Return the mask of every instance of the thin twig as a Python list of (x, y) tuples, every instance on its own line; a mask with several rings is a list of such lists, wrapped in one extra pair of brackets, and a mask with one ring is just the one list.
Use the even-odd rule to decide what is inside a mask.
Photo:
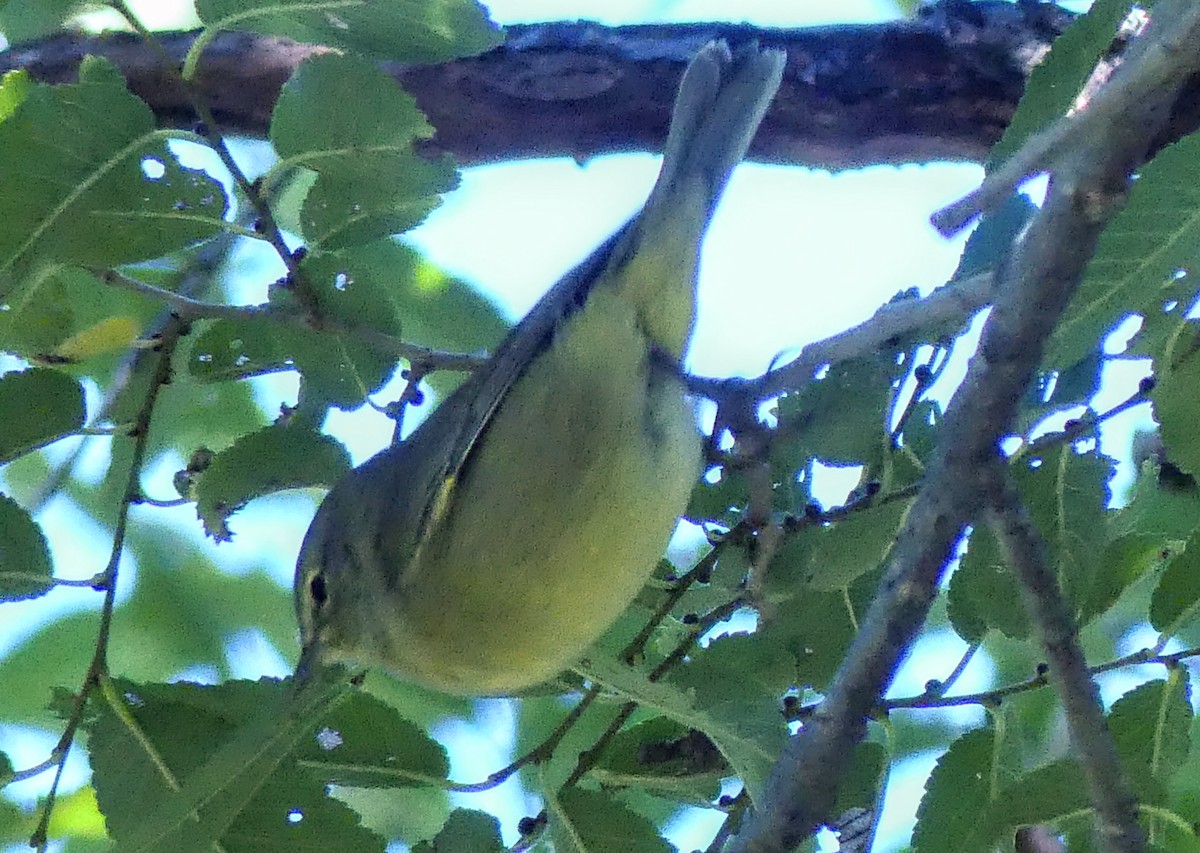
[(119, 506), (108, 564), (92, 585), (104, 591), (94, 653), (75, 698), (64, 730), (51, 756), (58, 758), (55, 775), (45, 799), (38, 824), (30, 840), (30, 845), (43, 852), (47, 847), (49, 823), (66, 763), (66, 758), (82, 720), (87, 701), (102, 675), (107, 674), (107, 651), (116, 599), (118, 568), (123, 552), (131, 507), (136, 503), (141, 494), (139, 483), (148, 445), (151, 420), (162, 387), (169, 383), (172, 369), (171, 361), (180, 340), (187, 331), (187, 323), (174, 315), (165, 326), (155, 352), (157, 360), (148, 388), (130, 434), (134, 441), (124, 492)]
[(1008, 472), (998, 463), (993, 466), (995, 479), (990, 521), (1009, 566), (1019, 581), (1026, 607), (1039, 634), (1049, 665), (1049, 675), (1062, 704), (1075, 755), (1083, 771), (1096, 815), (1099, 847), (1107, 853), (1144, 853), (1147, 837), (1138, 822), (1137, 801), (1124, 774), (1096, 686), (1079, 643), (1077, 625), (1046, 557), (1046, 544), (1008, 478)]
[[(303, 329), (313, 330), (310, 316), (302, 311), (269, 304), (238, 306), (203, 301), (143, 282), (118, 270), (95, 270), (96, 275), (107, 284), (149, 296), (164, 302), (181, 315), (193, 319), (263, 320)], [(321, 323), (321, 331), (353, 337), (366, 343), (381, 352), (421, 364), (434, 365), (439, 369), (462, 371), (474, 370), (487, 360), (479, 356), (446, 352), (407, 343), (390, 335), (364, 326), (348, 324), (326, 316)]]

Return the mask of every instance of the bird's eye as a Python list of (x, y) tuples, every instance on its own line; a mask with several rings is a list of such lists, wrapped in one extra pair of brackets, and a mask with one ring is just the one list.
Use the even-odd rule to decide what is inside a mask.
[(312, 577), (309, 585), (311, 597), (314, 603), (318, 606), (323, 605), (328, 598), (326, 584), (323, 574), (317, 574)]

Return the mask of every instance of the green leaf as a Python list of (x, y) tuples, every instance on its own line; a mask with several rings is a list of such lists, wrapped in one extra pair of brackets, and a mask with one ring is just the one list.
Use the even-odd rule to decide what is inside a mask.
[(253, 498), (285, 489), (309, 486), (331, 486), (350, 466), (348, 453), (340, 443), (303, 425), (276, 424), (240, 438), (229, 448), (216, 454), (208, 468), (200, 475), (196, 484), (197, 512), (208, 534), (218, 541), (229, 540), (232, 534), (226, 523), (229, 517)]
[[(128, 548), (139, 558), (139, 569), (132, 593), (115, 611), (108, 658), (111, 669), (142, 681), (163, 681), (191, 667), (208, 667), (227, 677), (230, 673), (227, 652), (229, 638), (256, 629), (287, 658), (296, 653), (296, 627), (290, 592), (261, 570), (233, 575), (214, 566), (198, 549), (181, 547), (178, 530), (164, 525), (135, 525), (129, 532)], [(70, 614), (39, 627), (26, 641), (0, 659), (0, 718), (48, 726), (44, 712), (50, 685), (76, 683), (95, 650), (96, 612)], [(106, 554), (99, 554), (95, 568), (99, 572)]]
[(1200, 396), (1194, 392), (1200, 382), (1200, 353), (1191, 353), (1186, 359), (1161, 372), (1151, 396), (1155, 416), (1160, 425), (1162, 438), (1170, 461), (1192, 475), (1200, 473), (1200, 438), (1195, 427), (1200, 418)]
[(481, 811), (466, 809), (456, 809), (451, 814), (442, 828), (432, 842), (422, 841), (413, 848), (413, 853), (505, 853), (509, 849), (503, 844), (498, 820), (493, 816)]
[(1185, 761), (1191, 745), (1190, 732), (1193, 717), (1189, 681), (1186, 670), (1174, 667), (1167, 679), (1147, 682), (1128, 692), (1113, 704), (1108, 721), (1121, 763), (1139, 802), (1164, 805), (1166, 786)]
[(273, 114), (269, 136), (286, 164), (314, 170), (318, 175), (302, 207), (301, 224), (308, 243), (314, 247), (337, 249), (378, 239), (413, 228), (440, 202), (438, 194), (454, 188), (458, 177), (448, 156), (434, 160), (416, 155), (412, 142), (432, 136), (433, 131), (411, 97), (367, 60), (330, 54), (305, 60), (282, 89)]
[(1143, 466), (1128, 504), (1114, 515), (1110, 522), (1111, 538), (1129, 535), (1140, 535), (1152, 538), (1164, 545), (1168, 542), (1188, 539), (1200, 523), (1200, 491), (1195, 489), (1185, 490), (1165, 488), (1159, 481), (1155, 464), (1147, 461)]
[(1065, 594), (1078, 615), (1081, 602), (1090, 596), (1099, 565), (1096, 556), (1098, 544), (1105, 541), (1107, 532), (1107, 505), (1110, 497), (1108, 485), (1115, 467), (1115, 461), (1096, 452), (1078, 453), (1070, 445), (1062, 445), (1034, 459), (1024, 458), (1012, 468), (1012, 477), (1026, 504), (1032, 519), (1047, 543), (1052, 567)]
[(33, 89), (35, 84), (28, 72), (22, 69), (5, 72), (0, 79), (0, 122), (7, 120)]
[(396, 711), (375, 697), (360, 693), (351, 697), (326, 718), (316, 738), (301, 744), (296, 754), (298, 760), (324, 782), (361, 787), (403, 787), (426, 784), (439, 784), (446, 779), (449, 767), (445, 749), (417, 726), (399, 716)]
[(86, 415), (83, 389), (79, 382), (58, 371), (44, 368), (35, 368), (23, 371), (7, 373), (0, 377), (0, 412), (4, 412), (4, 428), (0, 433), (0, 465), (75, 432), (83, 427)]
[(300, 43), (325, 45), (397, 62), (430, 64), (479, 53), (500, 44), (501, 34), (488, 19), (482, 7), (473, 0), (392, 0), (386, 3), (317, 3), (305, 0), (196, 0), (197, 12), (208, 29), (252, 31), (288, 37)]
[(1045, 364), (1070, 365), (1096, 350), (1104, 334), (1129, 314), (1141, 314), (1144, 324), (1134, 339), (1134, 351), (1155, 356), (1157, 362), (1174, 345), (1187, 321), (1186, 314), (1200, 288), (1197, 275), (1192, 274), (1200, 248), (1200, 137), (1191, 135), (1164, 149), (1140, 170), (1125, 207), (1104, 230), (1083, 279), (1065, 313), (1049, 339)]
[(906, 372), (892, 351), (838, 363), (829, 367), (824, 375), (799, 392), (783, 395), (778, 402), (780, 434), (790, 437), (775, 452), (793, 456), (799, 452), (816, 457), (830, 464), (855, 464), (872, 462), (881, 455), (886, 444), (888, 409), (892, 387)]
[(766, 698), (777, 704), (782, 696), (796, 681), (796, 665), (794, 655), (771, 638), (744, 632), (716, 636), (704, 647), (691, 653), (689, 663), (673, 674), (672, 682), (695, 692), (697, 703), (702, 705), (725, 701), (747, 701), (755, 697)]
[(706, 735), (666, 717), (655, 717), (623, 730), (611, 740), (600, 761), (590, 772), (590, 776), (607, 788), (634, 787), (655, 792), (663, 796), (689, 801), (713, 800), (720, 794), (722, 778), (731, 774), (723, 755)]
[(1137, 534), (1128, 534), (1106, 544), (1090, 589), (1078, 602), (1080, 623), (1084, 624), (1106, 613), (1135, 582), (1161, 566), (1163, 562), (1163, 542), (1155, 537)]
[(1102, 53), (1108, 49), (1116, 35), (1118, 26), (1129, 12), (1130, 0), (1097, 0), (1086, 14), (1080, 16), (1054, 43), (1050, 52), (1033, 70), (1026, 84), (1025, 92), (1004, 134), (989, 155), (989, 166), (995, 166), (1010, 156), (1034, 133), (1056, 119), (1065, 115), (1086, 83)]
[(904, 522), (911, 502), (907, 501), (892, 501), (855, 510), (841, 520), (822, 526), (811, 525), (789, 534), (771, 562), (768, 573), (777, 573), (791, 582), (819, 592), (843, 590), (860, 577), (879, 568), (889, 553)]
[(1087, 787), (1079, 767), (1073, 760), (1065, 759), (1038, 768), (1004, 785), (991, 805), (981, 817), (979, 824), (984, 830), (975, 834), (976, 839), (989, 841), (1011, 833), (1018, 826), (1043, 824), (1052, 825), (1061, 831), (1069, 829), (1064, 823), (1084, 824), (1090, 832), (1094, 825)]
[(798, 684), (821, 690), (837, 668), (850, 641), (857, 632), (857, 620), (863, 616), (873, 596), (881, 573), (876, 571), (860, 577), (848, 590), (825, 592), (809, 589), (784, 577), (774, 577), (768, 571), (766, 581), (766, 599), (773, 611), (772, 617), (757, 632), (764, 637), (780, 643), (794, 655), (797, 663)]
[(158, 257), (211, 236), (223, 229), (227, 199), (220, 183), (200, 170), (184, 168), (169, 149), (166, 134), (156, 130), (153, 114), (145, 103), (128, 92), (119, 71), (106, 60), (89, 55), (81, 63), (78, 83), (55, 86), (37, 85), (0, 126), (0, 150), (5, 151), (5, 168), (0, 174), (6, 190), (0, 197), (0, 272), (27, 272), (28, 265), (55, 262), (104, 267)]
[(615, 850), (624, 853), (672, 853), (674, 848), (660, 837), (654, 825), (619, 802), (608, 793), (569, 787), (548, 796), (549, 826), (556, 853), (608, 853)]
[(598, 657), (581, 664), (577, 669), (584, 676), (637, 702), (643, 709), (656, 711), (688, 727), (702, 731), (716, 744), (756, 801), (760, 801), (765, 781), (785, 740), (786, 732), (778, 704), (760, 701), (727, 702), (711, 696), (698, 699), (693, 690), (668, 682), (650, 682), (644, 672), (611, 659)]
[(54, 587), (52, 576), (53, 568), (46, 540), (39, 526), (26, 511), (10, 498), (0, 492), (0, 600), (11, 601), (37, 597), (44, 594)]
[(1006, 563), (995, 536), (989, 527), (981, 526), (972, 531), (965, 554), (950, 579), (948, 594), (948, 615), (955, 630), (967, 643), (977, 643), (983, 640), (988, 630), (995, 629), (1009, 637), (1022, 640), (1029, 635), (1030, 626), (1018, 583)]
[(1166, 569), (1160, 578), (1152, 596), (1149, 615), (1150, 621), (1157, 631), (1170, 635), (1176, 634), (1182, 626), (1195, 618), (1200, 609), (1200, 531), (1190, 537), (1181, 551), (1176, 551), (1169, 559)]
[[(309, 253), (301, 265), (303, 277), (322, 315), (350, 326), (403, 338), (406, 342), (453, 351), (476, 351), (496, 345), (509, 327), (495, 307), (460, 280), (446, 275), (409, 248), (390, 239), (342, 251)], [(188, 355), (189, 373), (202, 381), (215, 382), (295, 368), (305, 377), (305, 393), (346, 409), (357, 407), (391, 377), (396, 359), (349, 334), (313, 331), (262, 318), (215, 321), (199, 337)], [(454, 375), (439, 371), (429, 382), (440, 393), (454, 388)], [(290, 294), (274, 292), (270, 310), (296, 311)]]
[(82, 11), (90, 5), (86, 0), (7, 0), (0, 8), (0, 29), (9, 43), (17, 44), (57, 33), (64, 29), (64, 24), (74, 15)]
[(114, 683), (116, 690), (95, 704), (89, 743), (97, 793), (111, 836), (127, 851), (209, 851), (218, 840), (232, 850), (262, 850), (263, 838), (279, 838), (279, 848), (384, 850), (383, 840), (359, 827), (353, 810), (325, 796), (323, 786), (289, 763), (294, 749), (303, 738), (311, 736), (326, 713), (346, 697), (346, 683), (315, 684), (295, 693), (292, 684), (265, 679), (257, 682), (230, 682), (217, 686)]
[(887, 750), (882, 744), (864, 741), (855, 746), (850, 766), (839, 785), (838, 796), (833, 813), (840, 815), (853, 808), (874, 809), (879, 797), (879, 793), (888, 773), (889, 757)]
[(0, 300), (9, 310), (0, 310), (0, 340), (6, 350), (33, 362), (50, 360), (65, 372), (87, 375), (102, 384), (126, 352), (118, 350), (92, 356), (79, 366), (62, 362), (63, 346), (73, 340), (77, 342), (100, 324), (120, 320), (135, 334), (141, 334), (162, 310), (161, 304), (143, 295), (106, 285), (89, 272), (76, 267), (42, 266), (35, 273), (16, 280)]
[(969, 732), (956, 740), (938, 761), (925, 785), (925, 791), (917, 810), (917, 821), (912, 840), (914, 853), (973, 853), (972, 848), (964, 844), (964, 840), (976, 832), (981, 812), (985, 809), (995, 792), (993, 788), (994, 780), (991, 770), (994, 759), (995, 733), (991, 726)]

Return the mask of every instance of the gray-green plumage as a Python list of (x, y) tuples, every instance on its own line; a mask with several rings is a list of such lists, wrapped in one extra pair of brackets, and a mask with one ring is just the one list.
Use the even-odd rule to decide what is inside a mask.
[(345, 477), (326, 497), (304, 541), (296, 571), (295, 598), (304, 649), (301, 668), (334, 659), (381, 666), (435, 688), (470, 694), (508, 693), (547, 679), (576, 660), (632, 600), (657, 562), (699, 473), (701, 444), (677, 369), (694, 323), (695, 276), (701, 238), (730, 173), (742, 157), (781, 79), (783, 54), (749, 47), (732, 57), (723, 43), (710, 43), (692, 61), (680, 86), (660, 175), (643, 210), (552, 288), (511, 332), (488, 363), (459, 387), (404, 443), (388, 448)]

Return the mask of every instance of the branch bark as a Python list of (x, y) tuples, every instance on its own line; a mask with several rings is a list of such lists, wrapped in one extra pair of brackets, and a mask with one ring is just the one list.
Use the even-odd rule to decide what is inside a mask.
[[(934, 5), (915, 20), (875, 25), (779, 30), (729, 24), (656, 25), (609, 28), (582, 21), (510, 27), (506, 44), (483, 55), (436, 66), (384, 65), (416, 98), (439, 131), (431, 147), (452, 152), (463, 164), (546, 156), (586, 157), (625, 150), (660, 150), (678, 77), (694, 50), (715, 36), (735, 42), (754, 39), (790, 54), (784, 86), (751, 151), (754, 160), (832, 168), (854, 168), (872, 164), (982, 159), (1009, 121), (1031, 68), (1074, 17), (1051, 4), (987, 2)], [(203, 54), (199, 84), (218, 122), (230, 133), (264, 135), (280, 88), (300, 61), (327, 49), (248, 33), (224, 33)], [(133, 91), (149, 103), (163, 125), (186, 126), (196, 121), (186, 97), (154, 50), (132, 34), (63, 35), (0, 52), (0, 72), (21, 67), (45, 82), (73, 81), (81, 58), (88, 53), (104, 55), (122, 69)], [(180, 62), (197, 34), (175, 32), (158, 34), (169, 55)]]

